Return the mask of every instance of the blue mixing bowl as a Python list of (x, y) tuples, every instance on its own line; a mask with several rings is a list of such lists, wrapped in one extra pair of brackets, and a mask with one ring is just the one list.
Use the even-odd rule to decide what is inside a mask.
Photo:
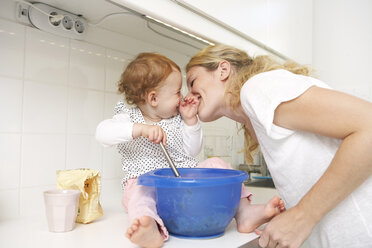
[(181, 177), (176, 178), (170, 168), (158, 169), (140, 176), (138, 180), (138, 184), (156, 188), (156, 194), (157, 210), (159, 215), (162, 219), (170, 234), (178, 237), (187, 238), (211, 238), (223, 235), (226, 228), (231, 221), (237, 211), (241, 196), (241, 192), (242, 182), (248, 178), (247, 173), (241, 171), (225, 169), (197, 168), (178, 168)]

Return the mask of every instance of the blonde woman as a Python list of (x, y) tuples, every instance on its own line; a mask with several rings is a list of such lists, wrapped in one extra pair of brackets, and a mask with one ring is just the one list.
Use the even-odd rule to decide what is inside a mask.
[(242, 124), (245, 131), (247, 161), (252, 160), (251, 153), (259, 145), (280, 195), (285, 202), (287, 210), (273, 218), (262, 231), (259, 243), (263, 247), (300, 247), (305, 240), (313, 247), (372, 247), (372, 117), (372, 103), (330, 89), (325, 83), (310, 76), (310, 69), (295, 63), (280, 64), (267, 56), (250, 57), (244, 51), (224, 45), (217, 45), (205, 48), (191, 59), (187, 66), (187, 81), (190, 94), (199, 99), (198, 113), (200, 120), (209, 122), (225, 116)]

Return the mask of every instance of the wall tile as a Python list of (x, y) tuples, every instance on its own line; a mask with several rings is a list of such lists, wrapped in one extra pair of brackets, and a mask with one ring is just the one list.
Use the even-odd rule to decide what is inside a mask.
[(113, 93), (105, 93), (105, 102), (104, 113), (104, 117), (105, 119), (110, 118), (112, 118), (114, 114), (114, 108), (116, 105), (118, 101), (123, 100), (124, 96), (122, 95), (117, 94)]
[(0, 114), (1, 118), (0, 125), (0, 132), (20, 132), (21, 130), (22, 108), (23, 84), (21, 80), (12, 79), (3, 77), (0, 77)]
[(19, 216), (19, 189), (11, 189), (7, 190), (1, 190), (0, 193), (0, 221), (8, 219), (15, 218)]
[(53, 133), (64, 133), (66, 129), (67, 94), (68, 92), (67, 87), (62, 85), (55, 85), (26, 81), (24, 91), (24, 100), (23, 123), (23, 131), (26, 132)]
[(6, 21), (0, 19), (0, 52), (2, 59), (0, 59), (0, 74), (2, 75), (18, 77), (22, 77), (23, 75), (24, 51), (25, 27), (21, 25)]
[(118, 152), (115, 145), (114, 147), (104, 147), (103, 150), (103, 170), (102, 177), (105, 178), (123, 178), (124, 176), (124, 172), (122, 169), (121, 156)]
[(231, 157), (232, 155), (232, 138), (231, 136), (219, 135), (211, 135), (207, 136), (204, 136), (204, 152), (205, 156), (211, 157), (215, 156), (224, 157)]
[(106, 211), (123, 211), (122, 203), (121, 203), (123, 195), (123, 193), (121, 185), (121, 179), (102, 179), (101, 184), (101, 190), (100, 201), (105, 212)]
[[(121, 168), (121, 157), (118, 152), (115, 146), (113, 147), (103, 147), (103, 178), (120, 178), (124, 177), (124, 173)], [(112, 118), (114, 114), (114, 108), (119, 100), (122, 100), (123, 96), (118, 94), (112, 93), (105, 93), (105, 100), (104, 119)]]
[(94, 136), (88, 135), (68, 135), (67, 140), (66, 166), (66, 169), (89, 168), (101, 171), (102, 174), (102, 149), (100, 145), (95, 140)]
[(56, 180), (56, 171), (60, 170), (65, 168), (65, 135), (27, 135), (23, 135), (22, 146), (22, 156), (21, 179), (21, 187), (27, 187), (45, 185), (55, 184)]
[(20, 172), (21, 144), (21, 134), (0, 134), (0, 189), (6, 189), (17, 188), (19, 187), (20, 179), (19, 180)]
[(46, 218), (44, 198), (43, 192), (47, 190), (54, 189), (56, 189), (56, 183), (48, 185), (28, 188), (21, 188), (20, 191), (20, 216), (23, 217), (33, 217), (38, 216), (43, 219), (46, 220)]
[(67, 84), (68, 80), (69, 39), (47, 33), (33, 28), (27, 27), (26, 30), (26, 42), (25, 65), (25, 79), (38, 80), (55, 84)]
[[(10, 20), (15, 19), (15, 15), (14, 14), (15, 8), (16, 2), (15, 2), (12, 0), (2, 0), (1, 2), (0, 15), (2, 18)], [(10, 10), (14, 10), (14, 11), (10, 11)]]
[(96, 28), (92, 28), (86, 34), (85, 39), (91, 43), (98, 44), (104, 47), (117, 50), (117, 51), (121, 51), (125, 53), (134, 55), (142, 51), (152, 51), (156, 50), (155, 46), (149, 43), (146, 43), (137, 39), (107, 30), (108, 29)]
[(117, 83), (119, 80), (121, 75), (131, 59), (134, 57), (130, 55), (129, 55), (119, 52), (108, 49), (107, 48), (106, 55), (106, 71), (105, 90), (108, 91), (113, 92), (117, 92), (118, 90)]
[(244, 163), (245, 160), (244, 155), (244, 135), (243, 131), (238, 132), (240, 133), (235, 133), (233, 137), (232, 151), (232, 164), (237, 166), (238, 168), (238, 165)]
[(74, 134), (94, 134), (96, 127), (103, 117), (104, 93), (90, 90), (80, 89), (70, 89), (68, 111), (68, 132)]
[(74, 86), (91, 89), (104, 90), (105, 70), (105, 49), (101, 47), (78, 41), (73, 40), (71, 43), (70, 74), (70, 84)]

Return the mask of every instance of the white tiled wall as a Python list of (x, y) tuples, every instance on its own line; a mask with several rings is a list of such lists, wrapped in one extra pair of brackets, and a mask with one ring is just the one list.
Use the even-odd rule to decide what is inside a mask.
[[(164, 54), (174, 60), (183, 68), (189, 58), (183, 54), (161, 48), (157, 49), (152, 45), (140, 41), (142, 45), (138, 48), (132, 38), (102, 30), (97, 30), (97, 34), (90, 32), (90, 39), (85, 42), (68, 39), (43, 32), (34, 28), (24, 26), (13, 20), (2, 18), (0, 13), (0, 73), (0, 207), (0, 220), (17, 217), (40, 215), (44, 214), (42, 191), (55, 187), (57, 169), (92, 168), (100, 171), (102, 178), (102, 190), (101, 199), (103, 207), (121, 204), (121, 179), (123, 175), (120, 164), (120, 157), (114, 148), (103, 148), (94, 138), (95, 128), (102, 119), (112, 117), (114, 104), (122, 97), (117, 94), (117, 82), (129, 59), (141, 51), (156, 51)], [(233, 154), (237, 143), (236, 134), (225, 128), (233, 125), (226, 120), (220, 120), (212, 126), (205, 124), (206, 140), (206, 147), (198, 157), (202, 159), (211, 155), (219, 156), (236, 165), (243, 155)], [(107, 43), (101, 38), (104, 31)]]
[(0, 219), (44, 214), (42, 192), (49, 188), (55, 188), (56, 170), (79, 168), (92, 168), (100, 171), (102, 178), (102, 190), (108, 194), (101, 199), (120, 204), (121, 193), (120, 182), (122, 175), (120, 158), (114, 148), (103, 149), (94, 138), (95, 126), (102, 120), (111, 116), (113, 107), (120, 96), (116, 94), (116, 84), (123, 69), (129, 60), (137, 51), (132, 54), (124, 53), (100, 44), (95, 46), (92, 42), (84, 42), (72, 40), (46, 33), (33, 28), (21, 25), (11, 20), (0, 19), (0, 52), (2, 56), (0, 64)]
[[(45, 33), (35, 29), (21, 25), (13, 21), (0, 19), (0, 52), (2, 56), (0, 64), (0, 219), (36, 215), (43, 213), (42, 191), (55, 186), (56, 170), (87, 167), (101, 170), (102, 183), (118, 188), (116, 196), (120, 198), (120, 180), (121, 176), (120, 159), (114, 149), (103, 149), (94, 139), (95, 126), (105, 117), (111, 116), (113, 105), (119, 97), (115, 92), (115, 85), (127, 61), (134, 54), (128, 54), (85, 42), (75, 41)], [(106, 192), (111, 192), (105, 187)]]
[(0, 71), (1, 75), (5, 75), (15, 77), (22, 77), (23, 73), (24, 55), (25, 31), (24, 33), (25, 27), (9, 22), (0, 22), (1, 45), (0, 49), (2, 58), (0, 61)]
[(24, 78), (41, 82), (46, 82), (55, 85), (60, 85), (67, 84), (69, 71), (69, 40), (65, 38), (52, 35), (33, 28), (26, 28), (25, 36), (25, 53), (24, 60), (25, 58)]
[[(23, 85), (22, 80), (18, 79), (8, 78), (4, 77), (0, 77), (0, 107), (1, 119), (7, 121), (0, 121), (0, 130), (4, 132), (21, 132), (22, 107)], [(0, 45), (0, 54), (2, 49)]]
[(10, 188), (18, 188), (20, 181), (19, 174), (20, 176), (20, 170), (21, 148), (21, 134), (15, 134), (9, 133), (7, 134), (0, 134), (0, 166), (1, 171), (0, 176), (0, 190)]
[(64, 133), (66, 129), (66, 119), (67, 107), (68, 87), (65, 85), (57, 85), (46, 83), (41, 83), (34, 81), (25, 80), (23, 87), (23, 108), (22, 131), (26, 133)]

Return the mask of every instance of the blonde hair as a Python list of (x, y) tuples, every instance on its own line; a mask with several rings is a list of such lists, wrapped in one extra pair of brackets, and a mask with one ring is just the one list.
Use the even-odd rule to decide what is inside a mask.
[[(240, 99), (240, 91), (245, 82), (252, 77), (257, 74), (268, 71), (279, 69), (285, 69), (296, 74), (306, 75), (310, 75), (311, 71), (309, 67), (300, 65), (293, 61), (288, 61), (282, 64), (276, 61), (271, 57), (266, 55), (261, 56), (251, 57), (244, 51), (227, 45), (218, 44), (216, 45), (207, 47), (191, 58), (186, 67), (186, 73), (193, 67), (200, 66), (205, 68), (209, 71), (213, 71), (217, 69), (221, 61), (227, 60), (231, 66), (231, 73), (228, 79), (226, 89), (224, 93), (225, 99), (225, 104), (229, 105), (234, 110), (241, 104)], [(244, 130), (245, 142), (245, 159), (247, 163), (253, 163), (253, 156), (252, 156), (258, 147), (258, 143), (251, 136), (248, 129), (245, 125), (241, 125)], [(231, 96), (229, 101), (227, 103), (226, 97), (227, 95)]]
[(133, 104), (137, 105), (145, 102), (145, 98), (147, 94), (152, 90), (158, 88), (165, 79), (175, 70), (181, 71), (178, 65), (174, 62), (168, 58), (162, 55), (155, 53), (139, 53), (128, 65), (122, 74), (120, 79), (118, 83), (118, 90), (120, 93), (124, 93), (126, 102), (129, 104)]

